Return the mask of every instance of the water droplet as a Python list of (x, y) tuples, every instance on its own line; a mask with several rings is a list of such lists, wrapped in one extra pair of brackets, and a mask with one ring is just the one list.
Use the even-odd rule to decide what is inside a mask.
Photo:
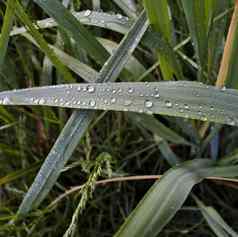
[(89, 86), (88, 85), (87, 90), (89, 93), (93, 93), (95, 90), (96, 89), (92, 86)]
[(120, 14), (118, 14), (116, 15), (118, 19), (122, 19), (124, 17)]
[(112, 98), (111, 101), (112, 104), (116, 103), (116, 98)]
[(89, 105), (93, 107), (96, 106), (96, 101), (95, 100), (91, 100), (89, 103)]
[(128, 90), (128, 94), (129, 92), (130, 94), (134, 92), (134, 88), (129, 88)]
[(157, 92), (154, 96), (155, 98), (159, 98), (160, 96), (159, 92)]
[(153, 102), (149, 100), (146, 100), (145, 103), (145, 107), (147, 108), (151, 108), (153, 106)]
[(184, 108), (187, 110), (189, 110), (189, 106), (186, 104), (184, 104)]
[(91, 10), (87, 10), (84, 12), (84, 16), (87, 17), (91, 15)]
[(165, 100), (165, 103), (166, 107), (171, 108), (173, 106), (172, 102), (171, 102), (167, 100), (166, 102)]

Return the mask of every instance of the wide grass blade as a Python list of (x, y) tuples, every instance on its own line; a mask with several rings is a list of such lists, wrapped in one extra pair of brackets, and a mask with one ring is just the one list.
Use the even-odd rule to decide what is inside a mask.
[[(127, 33), (131, 26), (133, 22), (133, 21), (124, 16), (123, 16), (119, 14), (112, 14), (104, 12), (100, 12), (87, 10), (87, 11), (76, 12), (72, 12), (72, 14), (81, 24), (86, 25), (101, 27), (103, 28), (112, 30), (123, 34)], [(36, 21), (36, 22), (35, 26), (39, 29), (46, 29), (58, 26), (58, 23), (52, 18), (48, 18), (42, 20)], [(12, 29), (9, 36), (13, 36), (25, 33), (28, 30), (24, 27), (19, 27)]]
[(13, 0), (8, 0), (5, 14), (3, 21), (3, 23), (0, 38), (0, 72), (1, 74), (2, 66), (2, 65), (4, 62), (5, 57), (7, 50), (9, 39), (10, 33), (12, 26), (14, 18), (15, 11), (14, 6), (15, 1)]
[[(94, 113), (92, 111), (75, 111), (65, 126), (40, 170), (31, 187), (25, 197), (19, 208), (18, 213), (20, 215), (28, 213), (33, 208), (37, 207), (51, 189), (55, 183), (60, 174), (61, 170), (69, 159), (80, 140), (93, 118)], [(147, 29), (148, 25), (145, 12), (142, 12), (140, 16), (126, 36), (125, 36), (115, 53), (110, 57), (108, 61), (103, 67), (96, 80), (96, 82), (114, 81), (118, 76), (134, 50), (137, 46), (141, 38)]]
[(206, 177), (215, 175), (220, 176), (236, 176), (236, 174), (238, 167), (225, 167), (221, 168), (214, 166), (214, 163), (210, 160), (202, 159), (198, 159), (179, 165), (178, 167), (170, 169), (162, 178), (162, 179), (154, 184), (139, 203), (115, 235), (115, 237), (131, 237), (135, 236), (146, 237), (151, 237), (158, 236), (159, 233), (172, 218), (181, 207), (194, 185), (202, 181)]
[[(201, 83), (182, 81), (177, 82), (157, 82), (145, 83), (141, 82), (135, 83), (109, 83), (73, 84), (33, 88), (14, 91), (0, 92), (0, 103), (7, 105), (42, 105), (73, 108), (123, 111), (130, 111), (142, 113), (156, 114), (160, 114), (195, 119), (220, 123), (238, 126), (238, 91), (233, 89), (220, 89), (216, 87), (205, 85)], [(119, 63), (117, 68), (110, 67), (104, 77), (108, 80), (115, 75), (119, 73), (120, 63), (123, 60), (119, 57), (114, 61)]]

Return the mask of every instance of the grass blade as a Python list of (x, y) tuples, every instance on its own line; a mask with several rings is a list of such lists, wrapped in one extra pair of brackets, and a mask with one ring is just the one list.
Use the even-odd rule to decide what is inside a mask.
[[(214, 163), (210, 160), (202, 159), (199, 159), (187, 162), (169, 170), (162, 178), (162, 179), (154, 184), (146, 194), (115, 235), (117, 237), (150, 236), (150, 237), (157, 236), (164, 226), (169, 222), (185, 201), (193, 186), (201, 181), (206, 177), (215, 174), (219, 176), (227, 175), (230, 176), (230, 167), (225, 167), (220, 170), (220, 168), (214, 167)], [(233, 170), (238, 169), (235, 166)], [(234, 171), (233, 175), (236, 175)]]
[(53, 51), (49, 48), (47, 43), (43, 37), (38, 31), (32, 23), (28, 16), (25, 12), (24, 9), (18, 1), (15, 1), (15, 5), (16, 13), (20, 20), (25, 24), (32, 36), (33, 37), (44, 52), (55, 66), (64, 77), (65, 79), (69, 81), (73, 81), (73, 79), (70, 73), (67, 69), (60, 61), (56, 56)]
[(2, 69), (2, 65), (4, 62), (5, 56), (7, 51), (8, 43), (13, 22), (14, 18), (15, 11), (14, 8), (14, 0), (8, 0), (5, 14), (3, 21), (3, 24), (0, 37), (0, 53), (1, 51), (0, 58), (0, 70)]
[[(210, 12), (208, 11), (212, 11), (212, 9), (207, 7), (208, 6), (213, 6), (213, 0), (209, 0), (205, 1), (201, 0), (195, 1), (186, 0), (182, 0), (182, 3), (186, 18), (192, 38), (194, 44), (196, 55), (197, 58), (200, 66), (199, 71), (199, 80), (202, 80), (203, 76), (203, 72), (207, 71), (206, 70), (207, 59), (208, 41), (208, 31), (210, 24), (210, 20), (209, 22), (210, 16)], [(208, 9), (207, 11), (205, 10)]]
[[(124, 16), (120, 15), (110, 14), (105, 12), (87, 11), (82, 11), (80, 12), (72, 12), (72, 14), (81, 24), (100, 27), (107, 29), (109, 29), (123, 34), (127, 33), (131, 26), (133, 22), (133, 21)], [(36, 23), (36, 27), (40, 29), (45, 29), (54, 27), (58, 25), (57, 21), (56, 21), (52, 18), (48, 18), (46, 19), (37, 21)], [(10, 32), (10, 36), (13, 36), (25, 33), (28, 31), (25, 27), (17, 27), (19, 28), (15, 28)]]
[(233, 15), (228, 34), (224, 51), (222, 60), (218, 77), (216, 85), (219, 87), (227, 86), (231, 88), (238, 88), (237, 76), (238, 72), (238, 62), (237, 58), (238, 50), (238, 1), (236, 1), (235, 7)]
[[(21, 204), (17, 213), (20, 215), (28, 213), (31, 209), (37, 207), (51, 189), (55, 183), (60, 174), (61, 170), (69, 159), (88, 126), (92, 120), (94, 114), (92, 111), (75, 111), (66, 125), (58, 138), (41, 168), (32, 185)], [(110, 57), (108, 62), (105, 64), (97, 78), (97, 82), (109, 81), (115, 80), (118, 76), (131, 54), (133, 52), (146, 30), (148, 25), (145, 13), (144, 11), (125, 37), (114, 54)]]
[(196, 198), (195, 199), (195, 200), (197, 204), (200, 208), (203, 215), (207, 222), (210, 227), (218, 237), (225, 237), (225, 236), (229, 237), (229, 236), (233, 237), (237, 237), (238, 235), (223, 219), (216, 210), (212, 207), (208, 207), (206, 206), (200, 201)]
[[(92, 57), (101, 64), (103, 64), (107, 58), (108, 58), (109, 54), (103, 47), (88, 30), (82, 26), (78, 20), (57, 0), (50, 0), (44, 1), (38, 0), (34, 0), (34, 2), (40, 6), (47, 14), (56, 20), (56, 22), (70, 34), (75, 40), (79, 45), (81, 47), (85, 49), (89, 54)], [(91, 14), (90, 10), (87, 14)]]
[(152, 27), (155, 31), (159, 32), (161, 38), (163, 38), (163, 41), (170, 46), (170, 54), (166, 54), (168, 53), (163, 49), (158, 48), (158, 52), (160, 61), (160, 68), (165, 79), (165, 80), (169, 80), (173, 79), (173, 77), (174, 73), (177, 77), (177, 78), (181, 79), (181, 69), (177, 70), (177, 67), (173, 67), (175, 66), (170, 62), (173, 62), (175, 57), (173, 50), (171, 50), (173, 41), (172, 29), (172, 25), (169, 13), (169, 7), (167, 1), (167, 0), (162, 1), (144, 0), (144, 4), (147, 11), (148, 16), (150, 20), (150, 23)]
[[(73, 108), (110, 110), (121, 111), (128, 111), (153, 114), (161, 114), (201, 120), (227, 124), (232, 125), (238, 125), (238, 90), (230, 89), (225, 90), (195, 82), (181, 81), (177, 82), (157, 82), (145, 83), (141, 82), (135, 83), (105, 83), (73, 84), (33, 88), (14, 91), (8, 91), (0, 93), (0, 100), (3, 105), (42, 105)], [(118, 74), (121, 66), (120, 63), (124, 54), (113, 61), (117, 63), (118, 67), (114, 68), (109, 61), (110, 68), (107, 72), (102, 70), (104, 76), (100, 77), (100, 81), (104, 78), (108, 80), (114, 77), (115, 73)]]

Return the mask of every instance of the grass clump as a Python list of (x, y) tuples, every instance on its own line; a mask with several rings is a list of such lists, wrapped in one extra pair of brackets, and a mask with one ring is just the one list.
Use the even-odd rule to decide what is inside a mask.
[(8, 0), (1, 4), (0, 67), (0, 204), (0, 236), (148, 236), (237, 236), (236, 213), (237, 192), (237, 127), (238, 123), (237, 96), (237, 59), (238, 1), (211, 0), (143, 1), (108, 1), (64, 1), (52, 0), (16, 1)]

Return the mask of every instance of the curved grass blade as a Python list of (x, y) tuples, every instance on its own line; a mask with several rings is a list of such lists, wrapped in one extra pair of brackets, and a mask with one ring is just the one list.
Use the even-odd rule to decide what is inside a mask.
[[(23, 215), (28, 213), (32, 209), (37, 207), (45, 197), (51, 189), (59, 176), (62, 169), (71, 156), (73, 152), (93, 118), (94, 114), (92, 111), (82, 110), (84, 111), (75, 111), (72, 115), (52, 148), (40, 170), (20, 206), (18, 211), (18, 215)], [(117, 78), (134, 50), (145, 32), (148, 26), (145, 12), (143, 11), (138, 19), (124, 38), (116, 51), (103, 66), (97, 78), (96, 82), (102, 82), (113, 81)]]
[[(101, 12), (86, 10), (87, 11), (76, 12), (72, 12), (72, 14), (81, 24), (86, 25), (101, 27), (107, 29), (108, 29), (124, 34), (126, 34), (132, 25), (133, 21), (124, 16), (123, 16), (119, 14), (110, 14), (105, 12)], [(40, 29), (44, 29), (51, 28), (59, 25), (58, 24), (53, 18), (48, 18), (46, 19), (37, 21), (35, 25), (36, 28)], [(17, 27), (19, 28), (15, 28), (10, 32), (10, 36), (13, 36), (25, 33), (28, 31), (25, 27)]]
[[(129, 111), (143, 113), (168, 115), (214, 122), (238, 126), (238, 91), (231, 89), (222, 90), (212, 86), (208, 86), (201, 83), (185, 81), (177, 82), (160, 82), (142, 83), (144, 82), (132, 83), (127, 82), (121, 83), (103, 83), (73, 84), (33, 88), (14, 91), (0, 92), (0, 103), (6, 105), (42, 105), (62, 107), (101, 110)], [(117, 73), (118, 67), (108, 71), (107, 80), (114, 75), (115, 70)]]
[(237, 237), (238, 235), (223, 219), (219, 214), (213, 207), (209, 207), (205, 206), (202, 202), (195, 197), (194, 197), (197, 204), (199, 206), (202, 213), (207, 222), (210, 227), (218, 237), (227, 237), (231, 236), (232, 237)]
[(115, 235), (115, 237), (132, 237), (136, 236), (145, 237), (153, 237), (158, 236), (159, 233), (163, 228), (172, 218), (181, 207), (194, 185), (202, 181), (206, 177), (215, 175), (222, 176), (236, 176), (238, 168), (237, 166), (231, 167), (224, 167), (220, 168), (213, 165), (216, 164), (210, 160), (202, 159), (197, 159), (190, 162), (186, 162), (175, 168), (171, 169), (163, 175), (162, 179), (154, 184), (146, 194)]
[(81, 47), (85, 49), (89, 54), (92, 57), (102, 65), (109, 56), (109, 54), (104, 48), (87, 29), (83, 27), (77, 19), (57, 0), (50, 0), (44, 1), (38, 0), (34, 0), (34, 2), (38, 5), (50, 16), (55, 19), (55, 21), (71, 35), (79, 45)]
[(10, 33), (12, 26), (14, 18), (15, 13), (14, 6), (15, 1), (13, 0), (8, 0), (5, 14), (3, 21), (3, 23), (0, 38), (0, 70), (2, 70), (2, 65), (4, 62), (5, 57), (7, 50), (9, 39)]

